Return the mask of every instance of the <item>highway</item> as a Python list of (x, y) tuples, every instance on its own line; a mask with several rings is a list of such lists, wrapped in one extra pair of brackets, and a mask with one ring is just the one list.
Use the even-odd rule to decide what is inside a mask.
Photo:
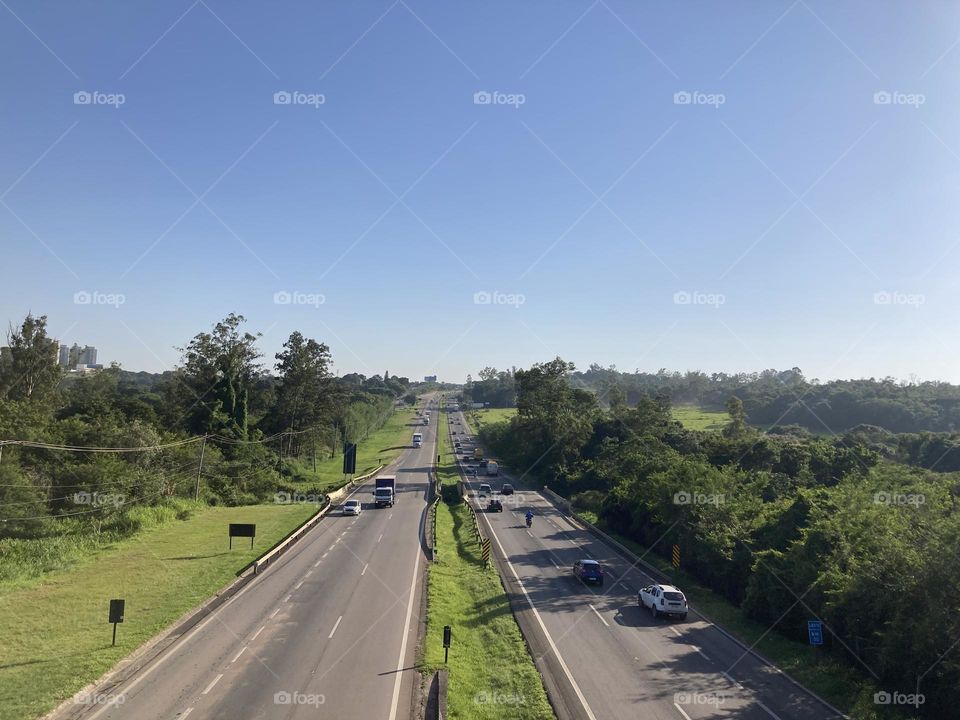
[(428, 487), (428, 473), (435, 450), (436, 425), (418, 428), (424, 435), (423, 448), (405, 450), (395, 463), (380, 474), (396, 474), (398, 491), (395, 506), (378, 509), (372, 506), (372, 482), (359, 487), (354, 496), (365, 503), (361, 515), (345, 517), (336, 509), (267, 569), (131, 679), (109, 692), (123, 697), (122, 705), (94, 707), (84, 717), (90, 720), (251, 719), (289, 720), (295, 718), (369, 718), (403, 720), (414, 716), (419, 703), (420, 674), (414, 669), (425, 558), (420, 540)]
[[(481, 512), (481, 525), (493, 541), (494, 553), (500, 556), (499, 569), (509, 591), (515, 596), (522, 629), (533, 649), (558, 717), (594, 720), (689, 720), (732, 718), (751, 720), (805, 720), (839, 717), (834, 712), (691, 610), (687, 621), (656, 619), (637, 605), (637, 590), (656, 581), (585, 529), (564, 516), (537, 491), (521, 490), (513, 496), (503, 496), (504, 512)], [(600, 560), (608, 572), (604, 587), (586, 586), (572, 576), (572, 563), (585, 558)], [(496, 492), (505, 481), (517, 485), (515, 477), (501, 472), (500, 477), (467, 476), (468, 486), (475, 490), (480, 482), (490, 482)], [(461, 413), (449, 413), (460, 422), (447, 427), (462, 431), (467, 422)], [(531, 507), (536, 515), (531, 529), (526, 529), (524, 514)], [(486, 501), (473, 497), (474, 506), (483, 510)], [(475, 444), (467, 442), (462, 447), (471, 454)]]

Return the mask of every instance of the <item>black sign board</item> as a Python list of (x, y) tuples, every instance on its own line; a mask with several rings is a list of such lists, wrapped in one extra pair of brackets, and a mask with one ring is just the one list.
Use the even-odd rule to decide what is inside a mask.
[(256, 524), (244, 524), (230, 523), (229, 527), (230, 549), (232, 549), (232, 537), (249, 537), (251, 540), (251, 548), (253, 548), (254, 540), (256, 532)]
[(443, 646), (445, 651), (445, 655), (444, 662), (446, 665), (448, 657), (448, 653), (451, 642), (451, 634), (452, 636), (451, 626), (447, 625), (443, 627)]
[(116, 639), (116, 625), (124, 621), (124, 615), (125, 599), (111, 599), (109, 609), (109, 618), (108, 622), (113, 624), (113, 638), (112, 643), (115, 647)]
[(347, 443), (344, 448), (343, 471), (344, 475), (350, 475), (356, 473), (356, 465), (357, 445), (354, 443)]

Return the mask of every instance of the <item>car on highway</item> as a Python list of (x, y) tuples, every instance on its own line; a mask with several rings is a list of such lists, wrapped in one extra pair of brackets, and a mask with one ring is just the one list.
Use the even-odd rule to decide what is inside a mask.
[(488, 460), (484, 459), (480, 459), (478, 466), (482, 468), (486, 468), (488, 464)]
[(508, 483), (503, 483), (501, 490), (501, 495), (510, 495), (514, 494), (514, 489), (512, 485)]
[(503, 512), (503, 506), (502, 502), (499, 498), (493, 497), (488, 502), (486, 510), (489, 512)]
[(483, 497), (492, 494), (491, 486), (487, 483), (482, 483), (479, 485), (478, 496)]
[(598, 561), (589, 559), (582, 559), (576, 561), (573, 566), (573, 573), (576, 578), (582, 582), (592, 582), (602, 586), (604, 581), (604, 572), (603, 568)]
[(682, 592), (674, 586), (668, 585), (654, 584), (641, 589), (638, 594), (638, 605), (643, 609), (649, 608), (653, 617), (656, 618), (662, 615), (678, 617), (682, 620), (686, 619), (688, 612), (687, 600)]
[(362, 511), (362, 504), (359, 500), (353, 499), (349, 499), (343, 504), (342, 515), (350, 515), (359, 516)]

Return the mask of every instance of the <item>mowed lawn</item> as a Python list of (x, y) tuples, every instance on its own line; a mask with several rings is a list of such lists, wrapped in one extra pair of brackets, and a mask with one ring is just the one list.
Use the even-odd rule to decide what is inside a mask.
[[(445, 667), (449, 670), (448, 715), (459, 720), (501, 720), (547, 720), (555, 718), (540, 677), (511, 611), (510, 605), (495, 569), (483, 567), (469, 509), (462, 502), (452, 505), (442, 502), (438, 505), (436, 529), (439, 561), (429, 566), (427, 630), (424, 652), (424, 669), (431, 671)], [(446, 486), (456, 485), (457, 473), (444, 427), (438, 449), (443, 459), (438, 473)], [(442, 629), (444, 625), (451, 625), (452, 644), (448, 665), (443, 664)]]
[[(237, 571), (259, 556), (318, 509), (315, 505), (268, 505), (208, 508), (183, 521), (171, 521), (111, 546), (73, 569), (54, 572), (30, 587), (0, 588), (0, 720), (22, 720), (40, 716), (110, 669), (115, 663), (233, 580)], [(234, 539), (233, 550), (228, 550), (227, 525), (232, 522), (256, 523), (257, 537), (252, 551), (247, 538)], [(125, 598), (125, 622), (118, 627), (117, 647), (111, 647), (111, 626), (107, 623), (110, 598)]]
[[(384, 426), (371, 434), (358, 444), (356, 472), (356, 476), (371, 472), (380, 464), (388, 464), (393, 460), (405, 449), (412, 446), (412, 436), (416, 429), (414, 411), (408, 408), (394, 410)], [(326, 490), (343, 484), (343, 455), (339, 452), (334, 458), (318, 459), (316, 475), (312, 471), (312, 464), (301, 462), (301, 469), (306, 477), (311, 478), (304, 484), (311, 485), (319, 485)]]
[(684, 425), (686, 429), (706, 431), (720, 431), (729, 420), (727, 412), (705, 410), (695, 406), (676, 406), (672, 408), (672, 416)]
[(489, 424), (508, 421), (517, 414), (516, 408), (485, 408), (487, 409), (473, 410), (468, 412), (473, 431), (477, 431), (483, 426)]

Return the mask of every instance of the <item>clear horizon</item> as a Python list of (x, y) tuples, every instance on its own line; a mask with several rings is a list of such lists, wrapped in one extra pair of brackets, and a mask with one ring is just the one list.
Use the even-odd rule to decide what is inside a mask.
[(16, 326), (28, 312), (49, 317), (49, 334), (62, 343), (96, 346), (101, 363), (158, 373), (175, 367), (179, 347), (234, 311), (260, 339), (266, 368), (293, 329), (331, 346), (336, 371), (461, 381), (485, 367), (521, 367), (560, 356), (584, 370), (593, 362), (623, 370), (737, 373), (798, 367), (811, 379), (893, 378), (960, 382), (956, 317), (960, 247), (960, 130), (957, 126), (960, 7), (949, 4), (787, 2), (652, 6), (610, 2), (564, 6), (497, 4), (476, 7), (404, 2), (321, 7), (306, 3), (268, 6), (215, 3), (65, 5), (56, 12), (19, 0), (0, 7), (0, 40), (11, 72), (0, 81), (7, 102), (1, 115), (0, 221), (5, 261), (1, 315)]

